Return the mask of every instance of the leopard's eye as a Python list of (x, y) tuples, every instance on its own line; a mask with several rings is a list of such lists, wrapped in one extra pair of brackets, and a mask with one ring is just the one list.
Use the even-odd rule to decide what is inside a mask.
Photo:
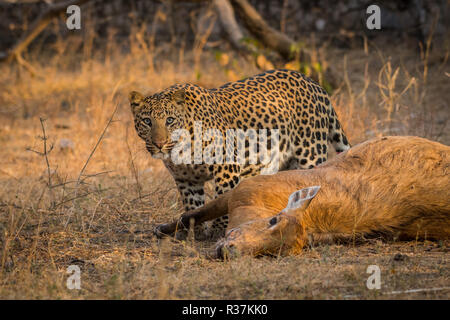
[(150, 118), (147, 118), (143, 119), (143, 122), (148, 125), (150, 126), (151, 124), (151, 119)]
[(269, 225), (272, 226), (276, 224), (277, 222), (277, 217), (273, 217), (269, 222)]
[(172, 117), (168, 117), (166, 120), (166, 124), (168, 124), (169, 125), (173, 123), (175, 119)]

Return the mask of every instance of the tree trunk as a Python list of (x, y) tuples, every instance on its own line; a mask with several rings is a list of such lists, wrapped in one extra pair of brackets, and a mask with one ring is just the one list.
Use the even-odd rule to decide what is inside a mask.
[(259, 40), (265, 45), (280, 54), (284, 59), (288, 60), (292, 58), (294, 53), (292, 49), (295, 49), (295, 42), (286, 35), (270, 27), (254, 8), (249, 4), (247, 0), (230, 0), (235, 10), (240, 16), (247, 29)]
[(247, 51), (247, 49), (244, 45), (242, 41), (244, 36), (235, 18), (233, 8), (228, 0), (213, 0), (213, 4), (219, 17), (222, 26), (230, 42), (235, 49), (241, 51)]

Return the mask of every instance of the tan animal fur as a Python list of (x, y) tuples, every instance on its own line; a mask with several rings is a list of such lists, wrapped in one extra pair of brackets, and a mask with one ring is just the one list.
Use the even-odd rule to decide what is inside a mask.
[[(172, 233), (180, 223), (189, 225), (189, 219), (195, 219), (196, 224), (228, 214), (230, 219), (226, 235), (217, 245), (217, 253), (220, 257), (227, 253), (272, 254), (289, 254), (301, 252), (302, 248), (311, 241), (317, 243), (339, 240), (363, 239), (367, 237), (380, 236), (398, 239), (450, 239), (450, 147), (418, 137), (384, 137), (370, 140), (354, 147), (314, 169), (285, 171), (269, 176), (257, 176), (244, 181), (236, 188), (199, 209), (185, 213), (178, 222), (157, 226), (158, 233)], [(285, 209), (290, 195), (300, 189), (316, 185), (321, 187), (315, 197), (298, 208)]]

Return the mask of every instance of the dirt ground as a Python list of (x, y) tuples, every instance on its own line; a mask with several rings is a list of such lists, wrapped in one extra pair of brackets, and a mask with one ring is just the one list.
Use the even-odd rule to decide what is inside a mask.
[[(159, 160), (151, 159), (135, 133), (126, 97), (129, 90), (154, 92), (177, 82), (192, 82), (208, 87), (218, 86), (236, 77), (250, 76), (262, 70), (229, 53), (235, 63), (226, 69), (212, 52), (203, 51), (200, 68), (195, 69), (188, 54), (176, 61), (161, 60), (151, 69), (145, 52), (137, 47), (127, 54), (113, 48), (107, 57), (75, 56), (70, 53), (70, 44), (65, 43), (60, 55), (48, 57), (33, 55), (26, 57), (35, 71), (12, 65), (0, 66), (0, 267), (0, 298), (7, 299), (356, 299), (448, 299), (450, 295), (449, 242), (426, 242), (385, 243), (377, 240), (361, 245), (334, 245), (309, 248), (299, 256), (254, 258), (243, 257), (230, 261), (210, 260), (205, 254), (213, 244), (169, 239), (161, 242), (150, 232), (156, 224), (169, 221), (181, 214), (181, 205), (174, 182)], [(348, 49), (320, 48), (325, 62), (336, 67), (342, 79), (332, 94), (332, 100), (347, 134), (353, 144), (375, 136), (391, 134), (418, 135), (450, 145), (450, 134), (447, 123), (450, 113), (448, 47), (435, 45), (429, 54), (421, 57), (409, 44), (395, 45), (388, 42), (374, 42)], [(378, 265), (381, 271), (381, 290), (369, 290), (366, 286), (368, 265)], [(69, 290), (66, 285), (69, 265), (78, 265), (81, 270), (81, 290)], [(208, 195), (211, 200), (212, 188), (208, 184)]]

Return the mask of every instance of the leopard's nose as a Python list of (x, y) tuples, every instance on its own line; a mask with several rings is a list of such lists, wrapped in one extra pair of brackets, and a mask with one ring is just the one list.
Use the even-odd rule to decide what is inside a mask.
[(163, 147), (167, 142), (168, 141), (154, 141), (153, 144), (160, 149), (164, 148)]

